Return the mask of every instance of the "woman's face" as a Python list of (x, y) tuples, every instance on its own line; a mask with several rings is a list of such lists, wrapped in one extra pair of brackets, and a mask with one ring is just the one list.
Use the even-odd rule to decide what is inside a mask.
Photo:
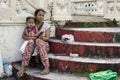
[(36, 19), (36, 21), (41, 22), (44, 20), (45, 13), (43, 11), (39, 11), (35, 17)]

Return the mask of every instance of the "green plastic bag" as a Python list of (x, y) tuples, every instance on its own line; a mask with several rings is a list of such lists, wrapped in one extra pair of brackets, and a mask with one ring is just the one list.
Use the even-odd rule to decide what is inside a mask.
[(94, 73), (90, 73), (89, 76), (90, 80), (117, 80), (117, 73), (116, 72), (112, 72), (112, 70), (105, 70), (107, 71), (102, 71)]

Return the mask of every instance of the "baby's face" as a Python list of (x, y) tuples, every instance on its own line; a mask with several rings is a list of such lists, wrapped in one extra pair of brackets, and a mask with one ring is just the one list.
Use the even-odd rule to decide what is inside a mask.
[(34, 19), (29, 19), (26, 23), (27, 26), (31, 28), (35, 26), (35, 24)]

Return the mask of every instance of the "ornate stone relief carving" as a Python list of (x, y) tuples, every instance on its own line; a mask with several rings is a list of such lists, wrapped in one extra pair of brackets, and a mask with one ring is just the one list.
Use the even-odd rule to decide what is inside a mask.
[(116, 3), (116, 7), (119, 13), (120, 13), (120, 1), (119, 1)]
[[(0, 20), (5, 21), (14, 21), (15, 23), (15, 21), (19, 22), (24, 21), (24, 20), (26, 16), (30, 16), (31, 15), (32, 16), (34, 12), (35, 9), (38, 8), (39, 2), (41, 0), (0, 0), (0, 13), (1, 11), (0, 16)], [(6, 11), (10, 13), (6, 13), (6, 15), (4, 14)]]
[(105, 18), (108, 18), (113, 20), (114, 18), (119, 21), (120, 21), (120, 0), (106, 0), (106, 11), (104, 15)]
[(59, 9), (61, 9), (61, 11), (68, 5), (69, 1), (67, 0), (57, 0), (57, 3), (56, 3)]
[(111, 1), (107, 3), (107, 7), (108, 11), (109, 14), (113, 14), (114, 8), (114, 3), (115, 2)]
[(93, 0), (89, 0), (83, 1), (85, 0), (79, 1), (81, 0), (77, 1), (73, 1), (72, 4), (72, 10), (75, 10), (71, 12), (74, 12), (71, 14), (80, 15), (101, 15), (103, 11), (103, 3), (102, 2), (98, 0), (99, 1)]
[(120, 1), (116, 0), (112, 1), (108, 1), (107, 4), (108, 14), (120, 14), (119, 12), (120, 10)]
[[(64, 21), (67, 21), (72, 19), (70, 11), (71, 6), (70, 3), (71, 5), (71, 0), (54, 0), (54, 2), (53, 7), (54, 5), (53, 10), (53, 20), (58, 21), (62, 21), (63, 24), (62, 25), (64, 24)], [(60, 23), (61, 25), (61, 22)]]
[(0, 0), (0, 8), (8, 7), (8, 3), (7, 5), (8, 1), (9, 0)]
[(99, 0), (95, 3), (98, 3), (96, 4), (97, 8), (97, 14), (102, 15), (103, 17), (104, 11), (104, 2), (100, 0)]
[(33, 6), (35, 5), (31, 3), (30, 0), (17, 0), (16, 6), (17, 14), (20, 15), (26, 15), (24, 14), (31, 15), (29, 14), (33, 15), (32, 14), (36, 8), (36, 6)]

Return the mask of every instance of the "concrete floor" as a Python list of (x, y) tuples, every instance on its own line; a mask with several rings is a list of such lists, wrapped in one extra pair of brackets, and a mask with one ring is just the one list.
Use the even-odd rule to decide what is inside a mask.
[(15, 80), (13, 76), (11, 77), (5, 77), (1, 79), (0, 80)]
[[(1, 80), (18, 80), (13, 77), (8, 77), (10, 78), (6, 78), (0, 79)], [(120, 75), (118, 79), (119, 80), (120, 80)], [(82, 80), (84, 79), (79, 79)]]

